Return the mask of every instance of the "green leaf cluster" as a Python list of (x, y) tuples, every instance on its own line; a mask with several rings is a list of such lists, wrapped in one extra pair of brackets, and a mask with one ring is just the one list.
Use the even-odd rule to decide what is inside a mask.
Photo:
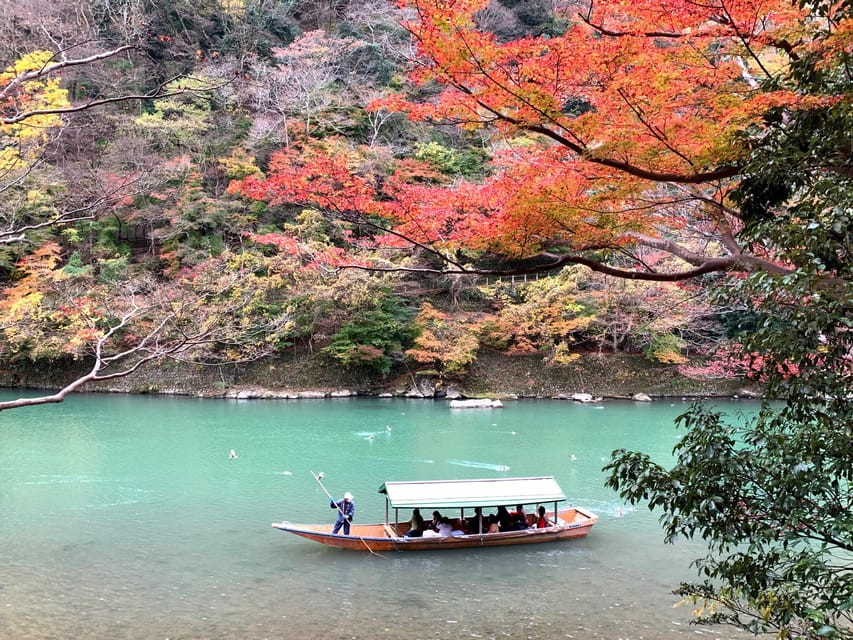
[[(677, 420), (685, 434), (673, 451), (675, 462), (669, 468), (638, 452), (618, 449), (607, 466), (608, 482), (625, 500), (659, 510), (666, 539), (700, 538), (708, 545), (708, 554), (696, 561), (700, 582), (681, 585), (676, 592), (692, 602), (701, 602), (700, 621), (730, 623), (755, 633), (775, 633), (778, 638), (852, 638), (853, 632), (853, 320), (853, 178), (850, 137), (853, 109), (846, 99), (822, 108), (799, 112), (769, 111), (763, 130), (744, 132), (751, 148), (742, 183), (734, 195), (747, 223), (740, 236), (754, 252), (781, 256), (788, 273), (770, 270), (728, 280), (717, 292), (717, 303), (739, 311), (730, 319), (743, 344), (739, 353), (756, 377), (764, 383), (768, 396), (757, 417), (729, 416), (698, 404)], [(811, 59), (796, 60), (787, 81), (801, 93), (853, 92), (848, 53), (843, 53), (833, 66)], [(853, 7), (848, 3), (833, 7), (849, 15)], [(829, 4), (807, 2), (820, 14)]]
[(394, 362), (402, 360), (405, 349), (411, 346), (415, 331), (410, 324), (415, 312), (397, 296), (384, 295), (376, 305), (361, 309), (332, 336), (331, 343), (322, 350), (347, 367), (365, 367), (376, 370), (383, 375), (389, 374)]

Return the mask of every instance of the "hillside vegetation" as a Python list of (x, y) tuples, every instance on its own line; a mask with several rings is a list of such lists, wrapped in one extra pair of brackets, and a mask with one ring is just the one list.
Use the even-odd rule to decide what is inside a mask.
[[(680, 366), (707, 356), (750, 324), (748, 314), (708, 302), (707, 282), (677, 283), (625, 279), (570, 264), (549, 264), (534, 245), (512, 249), (503, 257), (485, 246), (466, 253), (441, 240), (469, 225), (438, 210), (417, 212), (440, 236), (421, 239), (409, 228), (412, 244), (388, 242), (389, 225), (376, 213), (338, 202), (358, 178), (386, 191), (380, 198), (446, 199), (449, 207), (467, 208), (464, 183), (484, 184), (497, 177), (509, 146), (490, 131), (437, 127), (375, 104), (399, 92), (428, 99), (439, 90), (434, 81), (418, 86), (406, 77), (414, 62), (413, 35), (402, 22), (405, 12), (389, 3), (151, 2), (94, 2), (80, 13), (61, 2), (43, 6), (16, 4), (0, 25), (4, 92), (0, 189), (4, 193), (0, 262), (3, 361), (10, 371), (38, 363), (43, 385), (56, 386), (65, 358), (81, 361), (80, 375), (90, 380), (124, 375), (146, 361), (170, 358), (212, 364), (324, 352), (347, 371), (385, 375), (402, 366), (431, 373), (444, 384), (463, 379), (486, 350), (535, 357), (556, 371), (587, 352), (642, 354), (652, 363)], [(574, 4), (494, 2), (476, 18), (501, 41), (566, 33)], [(667, 265), (660, 250), (630, 249), (619, 242), (608, 253), (623, 265)], [(691, 364), (680, 373), (700, 378), (743, 373), (711, 363), (704, 369)], [(309, 180), (311, 170), (322, 173), (311, 188), (334, 196), (320, 202), (288, 180)], [(531, 134), (521, 134), (513, 144), (525, 149), (538, 144)], [(469, 270), (441, 267), (435, 257), (446, 256)], [(288, 158), (304, 170), (302, 177), (287, 174)]]

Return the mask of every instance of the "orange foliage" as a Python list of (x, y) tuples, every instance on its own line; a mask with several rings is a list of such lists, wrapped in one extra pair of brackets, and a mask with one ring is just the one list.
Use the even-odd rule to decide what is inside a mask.
[(30, 309), (38, 306), (53, 280), (58, 277), (57, 266), (60, 260), (60, 247), (55, 243), (49, 242), (40, 246), (32, 253), (19, 260), (16, 266), (20, 275), (14, 286), (4, 289), (2, 299), (0, 299), (0, 308), (7, 317), (15, 318), (27, 314)]
[(97, 320), (108, 313), (103, 305), (92, 297), (80, 296), (69, 298), (62, 302), (58, 293), (59, 283), (71, 279), (60, 268), (61, 249), (56, 243), (46, 242), (17, 263), (19, 277), (12, 286), (7, 287), (0, 298), (0, 311), (7, 323), (3, 333), (6, 342), (20, 350), (28, 350), (33, 357), (55, 357), (60, 354), (79, 355), (81, 349), (103, 334), (96, 326)]
[(479, 326), (477, 317), (460, 313), (448, 314), (437, 309), (425, 301), (414, 323), (419, 332), (414, 340), (415, 347), (406, 351), (406, 355), (414, 361), (432, 366), (449, 375), (460, 375), (465, 373), (469, 365), (475, 360), (479, 344), (477, 333)]
[[(678, 226), (688, 213), (678, 206), (690, 197), (724, 198), (745, 149), (737, 135), (750, 125), (758, 125), (769, 106), (784, 105), (795, 110), (829, 103), (834, 97), (806, 97), (787, 89), (763, 90), (760, 82), (787, 69), (766, 62), (795, 40), (805, 48), (819, 32), (820, 24), (786, 0), (693, 3), (681, 1), (598, 1), (580, 12), (564, 36), (528, 38), (502, 44), (476, 27), (474, 13), (482, 3), (435, 0), (403, 0), (400, 5), (416, 13), (417, 19), (406, 23), (419, 47), (421, 59), (411, 78), (418, 84), (437, 81), (446, 88), (434, 101), (413, 103), (401, 96), (377, 102), (374, 106), (407, 111), (413, 119), (457, 122), (469, 126), (491, 126), (508, 139), (522, 132), (538, 134), (541, 142), (503, 157), (498, 176), (487, 185), (492, 195), (491, 214), (477, 236), (490, 239), (511, 255), (526, 255), (543, 247), (545, 241), (575, 249), (619, 245), (637, 240), (626, 231), (658, 236), (661, 222)], [(662, 185), (705, 185), (700, 194)], [(699, 205), (689, 215), (705, 217)]]
[[(577, 6), (564, 35), (526, 38), (504, 43), (476, 26), (476, 12), (488, 4), (483, 0), (399, 0), (412, 19), (406, 23), (421, 54), (409, 77), (415, 85), (440, 84), (444, 89), (435, 97), (415, 102), (403, 94), (378, 100), (370, 108), (404, 111), (413, 119), (449, 123), (494, 134), (505, 149), (494, 157), (489, 177), (476, 184), (458, 182), (450, 187), (416, 178), (404, 168), (382, 181), (360, 173), (355, 158), (327, 152), (290, 149), (275, 156), (268, 179), (254, 176), (232, 186), (232, 191), (277, 203), (302, 203), (350, 220), (384, 220), (390, 234), (381, 240), (392, 247), (414, 242), (446, 258), (459, 250), (494, 253), (514, 258), (610, 250), (620, 253), (639, 245), (665, 251), (682, 261), (666, 267), (674, 275), (686, 265), (712, 272), (767, 265), (768, 256), (753, 256), (734, 240), (741, 222), (727, 195), (738, 182), (739, 166), (749, 150), (743, 133), (760, 136), (767, 109), (781, 107), (792, 111), (822, 107), (849, 96), (805, 95), (785, 85), (790, 62), (803, 55), (840, 56), (851, 47), (853, 26), (839, 19), (834, 30), (789, 0), (753, 0), (690, 2), (683, 0), (602, 0)], [(653, 271), (653, 265), (644, 259), (629, 266), (637, 271)], [(598, 253), (589, 260), (607, 260)]]

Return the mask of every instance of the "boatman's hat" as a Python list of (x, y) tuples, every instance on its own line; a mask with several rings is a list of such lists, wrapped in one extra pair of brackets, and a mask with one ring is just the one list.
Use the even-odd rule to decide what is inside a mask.
[(347, 491), (344, 495), (344, 500), (352, 500), (353, 498), (352, 494), (348, 492)]

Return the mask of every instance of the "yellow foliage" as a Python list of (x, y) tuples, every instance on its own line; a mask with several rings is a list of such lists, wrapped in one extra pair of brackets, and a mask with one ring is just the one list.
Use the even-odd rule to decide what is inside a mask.
[(51, 203), (51, 199), (48, 194), (43, 191), (36, 189), (29, 189), (26, 194), (27, 204), (33, 207), (43, 206)]
[(655, 354), (655, 359), (659, 362), (665, 364), (683, 364), (688, 361), (687, 357), (678, 352), (669, 350), (670, 351), (660, 352)]
[(477, 336), (478, 322), (467, 322), (467, 320), (478, 320), (473, 314), (459, 314), (451, 315), (440, 311), (425, 301), (414, 323), (421, 333), (414, 339), (415, 347), (405, 352), (414, 361), (435, 366), (447, 374), (456, 375), (464, 373), (469, 365), (475, 360), (480, 344)]
[(38, 349), (45, 353), (57, 354), (68, 341), (59, 334), (53, 335), (54, 311), (51, 306), (50, 293), (54, 283), (64, 277), (58, 268), (60, 257), (60, 247), (55, 243), (46, 243), (17, 264), (19, 277), (13, 286), (6, 288), (0, 297), (0, 311), (4, 319), (3, 337), (11, 344), (17, 346), (36, 344)]
[[(36, 114), (16, 123), (0, 126), (0, 172), (13, 171), (34, 159), (40, 152), (50, 137), (51, 129), (62, 125), (61, 117), (57, 114)], [(70, 107), (67, 90), (60, 87), (60, 79), (56, 77), (37, 77), (23, 82), (10, 92), (5, 103), (0, 106), (0, 113), (7, 117), (14, 117), (20, 114), (43, 110), (60, 109)], [(38, 50), (25, 55), (16, 61), (0, 74), (0, 89), (8, 86), (23, 74), (45, 68), (53, 59), (53, 55), (50, 51)]]
[(566, 366), (580, 359), (580, 354), (571, 352), (568, 342), (563, 341), (556, 344), (552, 356), (546, 359), (546, 365), (555, 367), (560, 366)]
[(224, 12), (225, 13), (232, 16), (239, 16), (245, 9), (245, 0), (220, 0), (220, 3)]
[(261, 170), (255, 163), (255, 159), (242, 149), (235, 149), (228, 158), (220, 158), (218, 162), (225, 172), (227, 177), (233, 180), (240, 180), (253, 175), (263, 177)]

